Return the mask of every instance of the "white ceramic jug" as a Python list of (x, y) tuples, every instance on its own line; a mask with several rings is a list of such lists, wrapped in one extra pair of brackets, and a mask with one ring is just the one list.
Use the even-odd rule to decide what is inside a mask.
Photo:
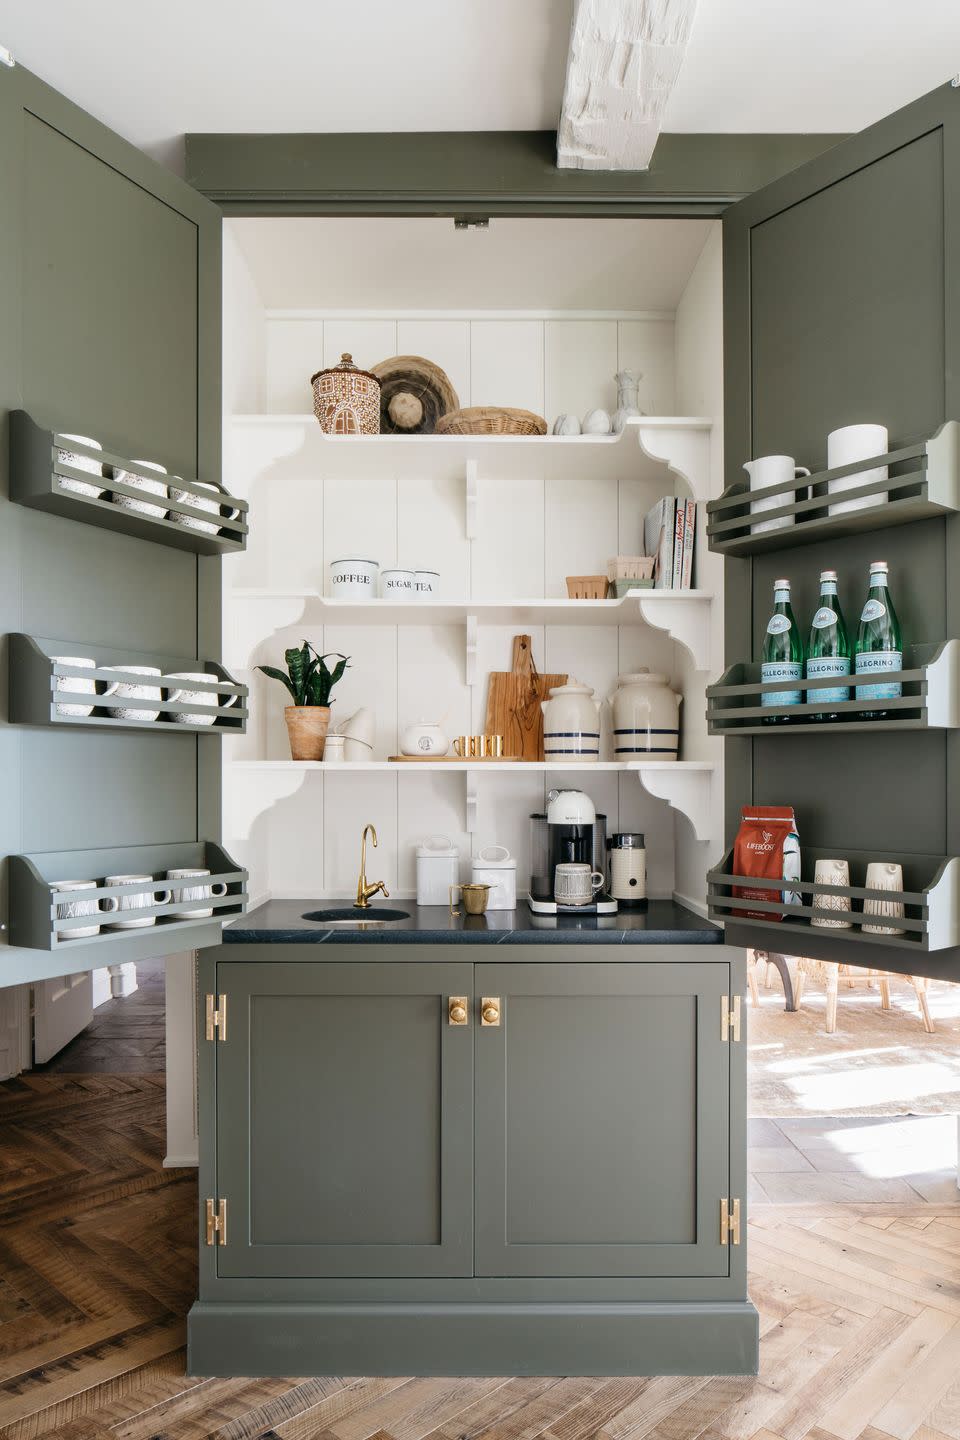
[(614, 756), (625, 759), (646, 757), (668, 761), (677, 759), (679, 747), (679, 707), (682, 698), (672, 690), (666, 676), (643, 670), (619, 676), (616, 689), (610, 698), (613, 715)]
[(544, 722), (544, 758), (564, 757), (580, 761), (598, 761), (600, 749), (600, 700), (594, 699), (594, 692), (592, 688), (571, 678), (566, 685), (551, 688), (549, 700), (542, 702)]

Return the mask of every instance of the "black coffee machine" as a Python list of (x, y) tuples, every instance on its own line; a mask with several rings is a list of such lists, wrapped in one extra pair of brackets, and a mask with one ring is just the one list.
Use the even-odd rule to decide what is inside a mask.
[(554, 875), (557, 864), (572, 862), (588, 864), (592, 870), (606, 875), (606, 815), (597, 814), (589, 796), (578, 790), (554, 790), (548, 793), (548, 811), (531, 815), (531, 878), (529, 904), (534, 913), (612, 914), (618, 909), (617, 901), (608, 896), (606, 883), (588, 905), (568, 906), (558, 905), (554, 898)]

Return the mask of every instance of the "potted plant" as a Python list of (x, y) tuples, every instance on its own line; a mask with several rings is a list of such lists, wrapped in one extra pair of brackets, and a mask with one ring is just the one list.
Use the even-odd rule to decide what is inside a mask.
[[(288, 673), (276, 667), (261, 664), (255, 668), (286, 686), (294, 703), (285, 707), (284, 713), (288, 731), (292, 759), (297, 760), (322, 760), (326, 735), (330, 721), (330, 694), (348, 667), (349, 658), (334, 651), (320, 656), (309, 642), (304, 641), (301, 647), (286, 648), (284, 655)], [(330, 670), (325, 662), (332, 657), (338, 662)]]

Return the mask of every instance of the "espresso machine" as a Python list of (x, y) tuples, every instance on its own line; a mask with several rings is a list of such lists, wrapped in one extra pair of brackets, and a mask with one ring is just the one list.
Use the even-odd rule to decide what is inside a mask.
[(576, 905), (562, 905), (554, 898), (554, 875), (558, 863), (585, 863), (594, 871), (606, 875), (606, 815), (597, 814), (591, 798), (579, 790), (553, 790), (548, 793), (546, 813), (531, 814), (531, 876), (529, 900), (530, 909), (536, 914), (551, 915), (570, 913), (608, 915), (617, 913), (618, 903), (607, 892), (606, 882), (589, 903)]

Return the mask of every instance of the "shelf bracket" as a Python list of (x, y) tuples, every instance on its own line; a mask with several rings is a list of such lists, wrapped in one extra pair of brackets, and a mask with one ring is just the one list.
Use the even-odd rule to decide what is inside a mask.
[(465, 536), (468, 541), (474, 541), (478, 534), (478, 498), (479, 490), (477, 461), (473, 459), (467, 459), (465, 467)]
[(663, 462), (685, 482), (695, 500), (706, 501), (710, 496), (711, 433), (709, 428), (691, 429), (689, 425), (672, 427), (668, 425), (645, 426), (642, 419), (633, 422), (637, 427), (640, 447), (648, 457)]
[(643, 787), (652, 797), (661, 799), (686, 816), (690, 822), (697, 840), (706, 841), (711, 838), (711, 816), (714, 780), (714, 768), (707, 766), (687, 769), (682, 763), (661, 762), (647, 763), (641, 761), (631, 764), (629, 768), (636, 772)]
[(465, 628), (465, 683), (471, 687), (477, 684), (478, 654), (478, 617), (474, 614), (467, 614)]
[(674, 597), (664, 592), (650, 590), (647, 595), (637, 598), (638, 613), (645, 623), (670, 635), (688, 651), (698, 672), (710, 669), (711, 598)]

